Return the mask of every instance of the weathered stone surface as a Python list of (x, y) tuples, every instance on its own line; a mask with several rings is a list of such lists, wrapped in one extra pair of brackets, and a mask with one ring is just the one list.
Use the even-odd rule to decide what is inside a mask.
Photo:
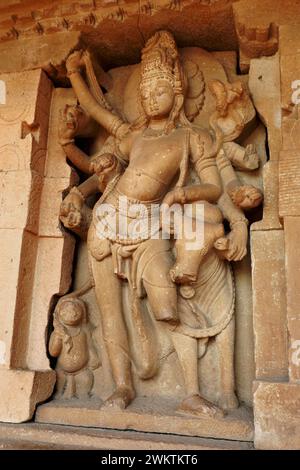
[(176, 428), (176, 433), (189, 436), (216, 437), (223, 439), (250, 441), (253, 439), (252, 416), (248, 409), (242, 408), (234, 411), (231, 415), (224, 418), (200, 418), (177, 416), (173, 413), (174, 403), (172, 399), (154, 398), (146, 400), (141, 397), (133, 402), (125, 411), (114, 409), (99, 409), (102, 402), (96, 401), (88, 406), (83, 404), (55, 402), (39, 406), (36, 415), (36, 421), (42, 423), (65, 424), (75, 426), (85, 423), (85, 426), (148, 432), (155, 429), (162, 433), (173, 434)]
[(288, 28), (295, 24), (295, 20), (299, 17), (299, 4), (293, 0), (287, 0), (275, 2), (272, 0), (255, 0), (251, 2), (247, 0), (241, 0), (233, 4), (233, 10), (240, 51), (240, 64), (241, 68), (245, 73), (249, 68), (250, 60), (256, 57), (267, 56), (273, 55), (278, 50), (278, 30), (281, 25), (285, 25)]
[(254, 343), (253, 326), (253, 316), (251, 266), (251, 261), (250, 252), (241, 262), (233, 266), (234, 274), (236, 281), (235, 316), (236, 320), (235, 351), (236, 383), (236, 388), (240, 401), (251, 407), (253, 404), (252, 383), (255, 377)]
[[(48, 130), (49, 109), (50, 105), (52, 84), (46, 76), (41, 70), (7, 74), (1, 74), (0, 78), (5, 84), (5, 103), (0, 104), (0, 124), (2, 131), (0, 135), (0, 170), (7, 172), (33, 170), (39, 174), (43, 174)], [(38, 127), (36, 132), (30, 132), (30, 127), (33, 123)], [(22, 131), (25, 123), (27, 127), (26, 132)], [(37, 100), (39, 104), (37, 107)]]
[(300, 128), (299, 105), (296, 104), (299, 99), (299, 93), (300, 61), (300, 51), (299, 42), (300, 44), (299, 28), (292, 24), (290, 27), (282, 26), (279, 31), (280, 43), (280, 52), (281, 58), (280, 62), (281, 72), (281, 98), (283, 111), (282, 132), (282, 150), (295, 150), (300, 148), (299, 134)]
[[(38, 71), (22, 72), (14, 74), (2, 74), (1, 78), (6, 84), (6, 95), (5, 104), (1, 104), (0, 115), (0, 125), (1, 129), (0, 140), (1, 195), (0, 228), (24, 228), (36, 234), (38, 230), (39, 207), (42, 184), (41, 177), (44, 171), (47, 139), (50, 102), (52, 85), (43, 72)], [(34, 122), (37, 127), (37, 133), (30, 133), (30, 127)], [(22, 135), (22, 124), (26, 124), (27, 132)]]
[(31, 419), (33, 415), (36, 405), (46, 399), (51, 395), (55, 382), (55, 372), (51, 370), (38, 372), (21, 370), (0, 370), (0, 393), (1, 397), (0, 404), (0, 419), (4, 422), (11, 422), (20, 423)]
[[(39, 206), (42, 185), (41, 176), (43, 172), (48, 125), (48, 117), (51, 94), (51, 87), (49, 81), (41, 71), (34, 71), (0, 75), (1, 79), (5, 81), (6, 87), (5, 103), (1, 105), (0, 114), (0, 134), (2, 171), (0, 175), (1, 183), (1, 209), (0, 213), (2, 269), (1, 295), (2, 313), (4, 317), (2, 334), (5, 345), (5, 358), (3, 362), (6, 366), (26, 368), (26, 356), (30, 313), (31, 291), (33, 282), (37, 242), (35, 234), (38, 230)], [(33, 143), (34, 137), (30, 135), (21, 140), (21, 122), (33, 123), (39, 116), (40, 142)], [(41, 97), (42, 108), (37, 112), (39, 96)]]
[[(62, 148), (58, 141), (58, 130), (60, 113), (62, 113), (66, 104), (75, 105), (77, 101), (75, 97), (72, 89), (56, 88), (53, 93), (51, 105), (51, 111), (49, 121), (49, 126), (48, 143), (44, 175), (48, 178), (70, 178), (71, 172), (71, 168), (66, 162), (66, 157)], [(60, 195), (58, 197), (60, 200)], [(67, 185), (65, 189), (67, 189)]]
[(279, 151), (281, 144), (281, 108), (280, 85), (280, 76), (279, 55), (277, 54), (271, 57), (264, 57), (251, 60), (251, 64), (249, 72), (249, 87), (255, 107), (260, 117), (267, 128), (268, 132), (268, 143), (270, 151), (270, 160), (278, 160), (279, 156)]
[(43, 237), (39, 238), (37, 252), (37, 256), (35, 268), (35, 276), (31, 294), (32, 298), (27, 359), (28, 367), (33, 370), (41, 370), (49, 368), (49, 361), (47, 353), (47, 345), (44, 338), (46, 338), (50, 312), (54, 295), (63, 295), (69, 290), (71, 283), (71, 279), (75, 241), (73, 237), (67, 235), (64, 237)]
[(0, 229), (1, 250), (0, 253), (1, 258), (0, 281), (1, 289), (0, 294), (0, 310), (1, 314), (0, 331), (1, 356), (0, 359), (1, 367), (8, 367), (11, 362), (11, 346), (13, 333), (14, 315), (16, 307), (17, 296), (19, 276), (19, 268), (22, 252), (23, 230)]
[(49, 41), (49, 36), (35, 36), (31, 38), (25, 38), (21, 41), (15, 42), (16, 41), (0, 43), (0, 52), (1, 60), (0, 71), (5, 73), (44, 68), (54, 79), (59, 79), (61, 64), (65, 59), (71, 50), (80, 45), (80, 32), (59, 32), (51, 36), (51, 41)]
[(280, 152), (279, 171), (279, 213), (280, 217), (291, 216), (298, 216), (300, 213), (300, 168), (299, 164), (300, 154), (300, 149), (296, 150), (285, 150)]
[(283, 109), (288, 108), (292, 101), (292, 96), (293, 92), (292, 85), (293, 82), (299, 79), (300, 67), (300, 53), (296, 53), (292, 47), (290, 55), (281, 55), (280, 61), (281, 77), (281, 101)]
[[(270, 158), (264, 169), (264, 218), (252, 227), (253, 304), (255, 341), (256, 377), (269, 382), (257, 382), (254, 397), (256, 444), (258, 448), (299, 448), (300, 325), (298, 307), (300, 302), (298, 285), (300, 258), (298, 235), (300, 231), (299, 108), (291, 102), (292, 82), (300, 79), (300, 37), (298, 21), (299, 9), (298, 1), (245, 0), (177, 1), (161, 0), (156, 3), (112, 0), (53, 1), (51, 5), (45, 0), (10, 0), (0, 5), (0, 72), (11, 72), (0, 76), (5, 81), (7, 104), (0, 103), (0, 238), (1, 242), (0, 347), (0, 394), (6, 398), (0, 404), (0, 420), (24, 421), (31, 417), (36, 403), (45, 400), (52, 392), (54, 374), (49, 369), (45, 338), (56, 295), (61, 296), (69, 289), (73, 264), (74, 239), (64, 233), (58, 221), (58, 212), (63, 192), (76, 180), (57, 141), (59, 111), (65, 102), (77, 103), (71, 89), (57, 89), (52, 93), (52, 84), (39, 70), (22, 72), (43, 66), (47, 73), (63, 86), (70, 85), (65, 75), (64, 61), (71, 50), (87, 45), (95, 51), (105, 67), (137, 62), (144, 42), (157, 29), (171, 27), (179, 46), (200, 46), (212, 49), (240, 49), (240, 67), (243, 72), (248, 70), (251, 57), (249, 85), (254, 103), (262, 120), (267, 127)], [(38, 413), (39, 419), (70, 424), (102, 425), (147, 430), (159, 428), (165, 433), (177, 431), (188, 435), (221, 436), (227, 439), (252, 439), (251, 418), (243, 408), (224, 419), (207, 420), (174, 416), (174, 407), (167, 394), (160, 403), (139, 403), (139, 399), (124, 412), (113, 413), (91, 406), (74, 407), (61, 404), (41, 406)], [(237, 390), (240, 399), (248, 404), (252, 402), (251, 383), (254, 372), (252, 365), (251, 304), (248, 264), (246, 260), (235, 268), (235, 272), (242, 282), (237, 286), (236, 351)], [(160, 377), (164, 394), (172, 382), (176, 384), (176, 400), (183, 397), (183, 380), (174, 351), (166, 340), (164, 372)], [(239, 80), (235, 68), (235, 52), (217, 53), (230, 81)], [(87, 264), (79, 277), (73, 281), (78, 286), (89, 276)], [(88, 436), (85, 445), (96, 448), (100, 441)], [(30, 371), (5, 370), (9, 367), (47, 371), (40, 374)], [(99, 340), (99, 313), (96, 309), (93, 315)], [(50, 102), (52, 96), (49, 139), (47, 134)], [(95, 388), (99, 390), (103, 376), (98, 374)], [(151, 393), (158, 391), (154, 380), (149, 387)], [(100, 443), (104, 448), (111, 447), (109, 439)], [(291, 383), (271, 383), (278, 378)], [(45, 438), (35, 434), (40, 446)], [(146, 380), (136, 389), (143, 392)], [(202, 112), (202, 121), (208, 122), (207, 116)], [(15, 396), (8, 396), (11, 389), (16, 390)], [(71, 437), (66, 436), (67, 445), (71, 445)], [(205, 106), (214, 100), (209, 95)], [(247, 175), (242, 181), (251, 181), (251, 176)], [(269, 57), (273, 53), (278, 49), (280, 54)], [(240, 81), (247, 83), (246, 75)]]
[(255, 434), (255, 446), (257, 449), (298, 450), (300, 446), (300, 384), (278, 383), (272, 383), (257, 381), (254, 386), (254, 412)]
[(291, 103), (291, 84), (293, 80), (299, 79), (299, 59), (300, 49), (299, 44), (300, 38), (298, 25), (294, 24), (284, 24), (279, 29), (279, 38), (280, 40), (279, 45), (281, 69), (282, 91), (282, 104), (287, 105)]
[(262, 230), (272, 230), (281, 229), (282, 225), (279, 219), (279, 174), (278, 167), (279, 169), (279, 164), (277, 160), (270, 160), (263, 166), (263, 179), (264, 199), (263, 220), (254, 223), (251, 227), (251, 231)]
[(168, 29), (170, 24), (172, 24), (172, 30), (179, 46), (182, 47), (191, 45), (191, 37), (193, 37), (193, 45), (198, 46), (212, 50), (231, 50), (236, 48), (236, 39), (232, 14), (232, 9), (231, 2), (221, 1), (211, 2), (181, 2), (177, 7), (176, 2), (157, 2), (154, 8), (147, 9), (147, 2), (142, 3), (139, 23), (139, 27), (142, 32), (143, 36), (146, 40), (158, 29)]
[(299, 243), (300, 217), (284, 217), (286, 257), (286, 274), (287, 296), (287, 317), (289, 336), (289, 375), (291, 381), (300, 381), (300, 318), (299, 313), (300, 291), (300, 250)]
[[(27, 43), (27, 48), (23, 49), (22, 62), (19, 53), (13, 69), (39, 66), (53, 58), (53, 64), (59, 64), (65, 57), (67, 52), (75, 47), (80, 33), (85, 44), (96, 47), (105, 65), (122, 65), (136, 62), (145, 40), (156, 30), (166, 28), (171, 24), (179, 45), (190, 45), (190, 36), (194, 38), (195, 45), (217, 50), (235, 50), (237, 45), (231, 5), (236, 0), (222, 0), (209, 1), (184, 0), (178, 1), (160, 0), (154, 3), (131, 1), (119, 2), (115, 0), (109, 2), (99, 1), (77, 2), (73, 0), (67, 0), (62, 4), (56, 0), (49, 6), (46, 1), (36, 1), (6, 5), (0, 9), (0, 42), (3, 42), (3, 50), (7, 60), (3, 67), (12, 67), (8, 58), (11, 50), (10, 44)], [(34, 59), (26, 51), (31, 40), (36, 52)], [(56, 46), (54, 52), (50, 42)]]
[(153, 433), (143, 433), (132, 431), (122, 431), (98, 429), (91, 429), (80, 427), (53, 425), (30, 423), (24, 425), (0, 424), (0, 449), (32, 449), (37, 450), (41, 449), (54, 450), (80, 449), (91, 450), (105, 450), (109, 449), (114, 450), (181, 450), (250, 450), (254, 448), (252, 442), (242, 442), (214, 439), (181, 436)]
[(39, 213), (47, 144), (49, 112), (51, 99), (52, 85), (42, 70), (31, 71), (1, 75), (1, 80), (5, 81), (6, 89), (5, 102), (1, 104), (0, 112), (1, 196), (0, 226), (1, 250), (1, 293), (0, 297), (1, 311), (0, 333), (1, 341), (1, 361), (0, 393), (3, 398), (0, 405), (0, 420), (19, 422), (31, 419), (37, 403), (44, 401), (52, 392), (55, 381), (55, 374), (46, 363), (40, 370), (49, 369), (42, 372), (30, 371), (28, 362), (30, 327), (32, 316), (32, 294), (36, 279), (36, 268), (38, 248)]
[(37, 251), (37, 237), (30, 232), (24, 231), (21, 250), (18, 274), (18, 281), (15, 311), (10, 313), (11, 319), (13, 319), (13, 332), (11, 350), (11, 368), (26, 369), (27, 367), (27, 363), (26, 359), (28, 348), (29, 327), (31, 312), (31, 297), (34, 280), (35, 270), (35, 266)]
[(282, 131), (283, 141), (282, 150), (295, 150), (300, 148), (300, 141), (299, 137), (300, 133), (300, 117), (299, 106), (294, 106), (293, 111), (289, 115), (284, 117), (282, 123)]
[(43, 180), (43, 187), (41, 197), (39, 224), (39, 236), (44, 237), (62, 237), (62, 230), (58, 215), (61, 203), (63, 199), (63, 194), (70, 185), (70, 178), (65, 177), (61, 178), (45, 177)]
[[(299, 46), (300, 38), (300, 32), (297, 24), (287, 24), (283, 24), (279, 29), (279, 44), (280, 52), (281, 56), (292, 55), (300, 53), (300, 44)], [(294, 20), (297, 21), (299, 17), (295, 17)]]
[[(22, 171), (1, 172), (0, 175), (1, 195), (0, 226), (3, 228), (23, 228), (27, 226), (27, 220), (30, 212), (30, 216), (35, 222), (35, 226), (37, 225), (38, 211), (35, 210), (34, 214), (31, 212), (30, 201), (33, 178), (32, 173), (28, 170)], [(39, 184), (41, 190), (41, 181)]]
[(281, 377), (285, 379), (288, 375), (287, 342), (286, 297), (285, 288), (285, 264), (284, 241), (284, 234), (283, 230), (274, 230), (270, 231), (251, 231), (252, 286), (253, 290), (253, 313), (255, 348), (256, 378), (262, 378)]

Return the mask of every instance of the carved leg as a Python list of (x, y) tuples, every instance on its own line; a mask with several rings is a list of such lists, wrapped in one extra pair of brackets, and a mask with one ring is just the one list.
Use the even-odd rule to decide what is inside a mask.
[(221, 394), (218, 402), (220, 407), (225, 410), (233, 409), (238, 407), (239, 403), (235, 393), (235, 385), (234, 362), (234, 353), (235, 331), (235, 321), (233, 317), (229, 324), (220, 334), (216, 336), (216, 342), (218, 349), (218, 355), (220, 371)]
[(223, 417), (223, 412), (216, 406), (207, 400), (200, 396), (199, 388), (198, 365), (198, 344), (196, 339), (191, 337), (172, 332), (171, 335), (175, 349), (177, 353), (179, 361), (182, 367), (184, 377), (187, 397), (179, 404), (177, 411), (178, 413), (183, 414), (194, 415), (200, 417)]
[(93, 373), (90, 369), (86, 369), (82, 371), (81, 371), (75, 376), (76, 390), (76, 394), (77, 398), (82, 399), (88, 399), (94, 383), (94, 377)]
[(186, 393), (187, 396), (200, 395), (199, 387), (198, 366), (198, 348), (197, 339), (187, 336), (173, 332), (172, 331), (171, 336), (179, 361), (181, 365), (184, 377)]
[(75, 397), (76, 397), (75, 378), (74, 376), (69, 374), (65, 374), (65, 378), (66, 382), (65, 388), (63, 394), (63, 398), (66, 399), (71, 399)]
[(130, 355), (126, 328), (123, 316), (121, 293), (121, 282), (114, 273), (113, 268), (112, 257), (109, 256), (101, 261), (97, 261), (92, 257), (92, 268), (94, 277), (96, 298), (99, 306), (102, 324), (103, 338), (106, 346), (114, 380), (117, 387), (115, 391), (106, 401), (107, 406), (114, 406), (123, 409), (128, 406), (135, 396), (135, 392), (132, 384)]
[(56, 384), (55, 399), (58, 399), (62, 398), (63, 394), (66, 384), (66, 376), (63, 370), (56, 369)]
[(143, 276), (143, 282), (148, 298), (149, 303), (156, 320), (166, 321), (176, 323), (178, 322), (177, 303), (177, 293), (176, 286), (171, 282), (169, 271), (173, 262), (171, 253), (167, 251), (161, 253), (157, 253), (151, 258), (144, 271)]

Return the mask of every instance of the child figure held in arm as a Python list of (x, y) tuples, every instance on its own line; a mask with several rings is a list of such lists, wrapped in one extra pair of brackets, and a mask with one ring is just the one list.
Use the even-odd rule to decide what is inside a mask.
[(93, 370), (99, 367), (100, 363), (93, 344), (91, 333), (87, 325), (86, 310), (84, 302), (81, 299), (68, 297), (59, 301), (54, 314), (54, 330), (51, 335), (49, 345), (49, 351), (52, 357), (57, 357), (56, 375), (57, 373), (57, 390), (56, 397), (65, 399), (72, 398), (86, 399), (90, 397), (91, 392), (94, 382)]
[[(243, 211), (257, 207), (262, 203), (263, 195), (259, 189), (251, 185), (242, 184), (239, 180), (234, 169), (251, 171), (259, 167), (259, 158), (252, 143), (245, 148), (233, 141), (241, 135), (249, 121), (255, 116), (255, 111), (252, 103), (241, 82), (229, 83), (225, 84), (218, 80), (214, 80), (209, 83), (209, 88), (216, 101), (216, 110), (210, 118), (210, 125), (222, 143), (216, 156), (216, 160), (224, 191), (230, 198), (235, 207)], [(224, 237), (220, 225), (222, 218), (218, 212), (217, 208), (209, 203), (210, 201), (201, 201), (201, 185), (197, 184), (192, 186), (177, 187), (166, 195), (164, 202), (170, 206), (177, 203), (184, 204), (193, 204), (193, 212), (196, 213), (196, 204), (202, 203), (204, 207), (204, 237), (208, 239), (215, 236), (215, 228), (219, 227), (219, 235), (213, 246), (225, 254), (230, 242), (229, 237)], [(179, 284), (195, 282), (201, 261), (207, 252), (207, 248), (190, 251), (186, 249), (188, 240), (183, 237), (176, 241), (176, 262), (170, 272), (172, 280)], [(224, 199), (224, 194), (219, 202), (222, 207)], [(195, 217), (193, 216), (192, 224), (195, 224)], [(241, 218), (243, 223), (247, 219)]]
[(209, 84), (209, 88), (216, 102), (216, 110), (211, 116), (210, 121), (210, 125), (216, 132), (221, 131), (223, 135), (223, 144), (217, 156), (217, 163), (222, 179), (224, 187), (235, 206), (243, 210), (248, 210), (256, 207), (261, 204), (263, 197), (262, 192), (257, 188), (251, 185), (241, 184), (237, 177), (233, 168), (244, 171), (251, 171), (256, 170), (259, 166), (259, 158), (254, 145), (250, 144), (245, 147), (234, 141), (240, 137), (247, 126), (255, 117), (255, 110), (251, 101), (243, 86), (242, 82), (238, 81), (233, 83), (224, 83), (218, 80), (212, 80)]

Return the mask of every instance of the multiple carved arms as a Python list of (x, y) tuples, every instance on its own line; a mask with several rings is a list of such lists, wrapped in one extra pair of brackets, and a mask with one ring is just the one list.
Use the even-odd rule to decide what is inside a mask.
[(88, 110), (90, 116), (112, 135), (120, 139), (126, 135), (130, 129), (130, 125), (121, 120), (121, 119), (109, 110), (99, 104), (92, 94), (81, 75), (80, 70), (85, 67), (85, 52), (81, 51), (76, 51), (68, 57), (66, 63), (67, 71), (73, 88), (80, 103), (83, 108)]
[[(245, 119), (239, 108), (240, 101), (245, 108), (249, 107), (249, 101), (242, 86), (238, 83), (225, 85), (215, 80), (210, 87), (216, 99), (216, 110), (211, 119), (211, 124), (219, 136), (222, 125), (223, 139), (223, 147), (214, 155), (216, 144), (207, 131), (192, 132), (189, 145), (191, 157), (198, 175), (201, 181), (200, 185), (176, 187), (166, 195), (164, 202), (171, 205), (177, 202), (182, 204), (201, 200), (205, 200), (212, 203), (218, 203), (223, 212), (225, 217), (231, 224), (231, 235), (224, 244), (231, 245), (225, 249), (221, 242), (216, 248), (223, 249), (227, 259), (234, 260), (240, 259), (246, 254), (247, 230), (247, 220), (244, 216), (243, 211), (257, 206), (262, 202), (262, 193), (258, 189), (248, 185), (242, 185), (239, 181), (233, 168), (232, 164), (241, 169), (254, 169), (258, 160), (255, 150), (250, 146), (248, 150), (233, 142), (228, 142), (230, 138), (235, 138), (243, 131), (245, 124)], [(65, 226), (73, 230), (82, 223), (82, 210), (85, 199), (91, 195), (99, 191), (103, 192), (108, 181), (112, 176), (121, 171), (120, 161), (116, 157), (116, 148), (121, 149), (123, 155), (128, 155), (131, 140), (130, 125), (125, 123), (110, 110), (100, 105), (91, 92), (81, 75), (81, 71), (85, 66), (85, 53), (76, 50), (67, 60), (66, 66), (72, 85), (81, 105), (84, 109), (88, 109), (89, 115), (108, 131), (113, 136), (115, 145), (110, 146), (110, 153), (98, 156), (94, 158), (89, 157), (75, 145), (74, 139), (79, 127), (73, 114), (70, 119), (70, 110), (66, 108), (62, 121), (60, 132), (60, 141), (69, 160), (78, 168), (85, 173), (91, 176), (75, 190), (71, 191), (62, 204), (61, 219)], [(235, 122), (234, 129), (225, 131), (227, 119)]]

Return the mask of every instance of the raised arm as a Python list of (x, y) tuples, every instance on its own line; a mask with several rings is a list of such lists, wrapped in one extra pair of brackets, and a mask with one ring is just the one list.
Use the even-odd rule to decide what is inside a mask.
[(190, 141), (191, 158), (195, 169), (199, 177), (202, 184), (200, 186), (205, 186), (207, 189), (207, 198), (204, 199), (213, 202), (217, 202), (222, 192), (222, 186), (221, 181), (217, 167), (215, 156), (212, 151), (214, 147), (214, 143), (211, 136), (208, 131), (202, 131), (200, 134), (192, 133)]
[(49, 344), (49, 351), (51, 356), (53, 357), (57, 357), (60, 355), (62, 348), (62, 337), (55, 329), (51, 334)]
[(74, 165), (77, 168), (84, 173), (90, 175), (92, 175), (92, 170), (90, 166), (90, 158), (82, 151), (72, 142), (70, 142), (62, 146), (67, 157)]
[(76, 95), (82, 107), (87, 111), (89, 115), (97, 121), (101, 126), (107, 130), (109, 134), (121, 139), (128, 133), (130, 127), (129, 124), (124, 122), (112, 112), (99, 104), (92, 94), (84, 80), (81, 74), (81, 70), (84, 66), (84, 51), (75, 51), (67, 59), (66, 64), (67, 72)]

